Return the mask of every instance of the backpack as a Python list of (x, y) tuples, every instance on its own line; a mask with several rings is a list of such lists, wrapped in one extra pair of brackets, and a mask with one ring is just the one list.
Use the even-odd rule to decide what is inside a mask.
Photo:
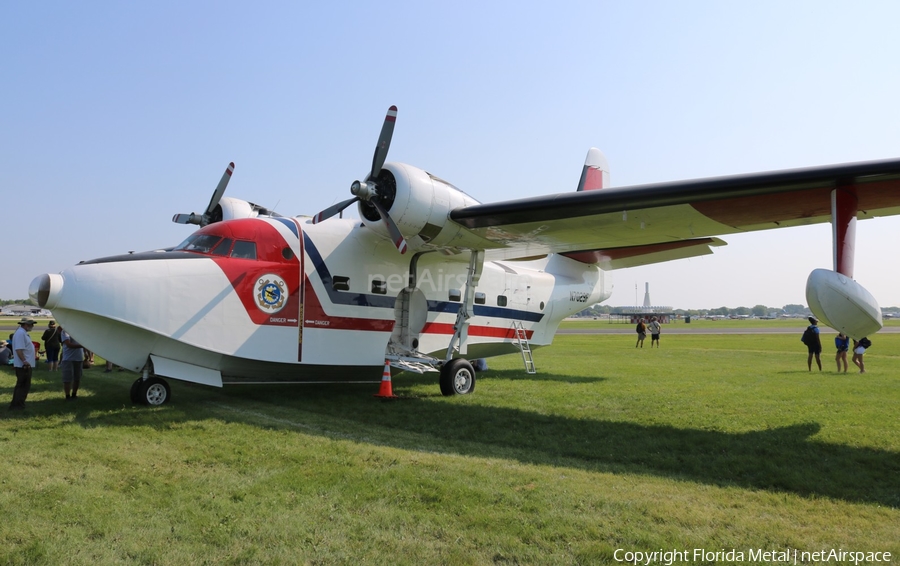
[(813, 326), (809, 326), (803, 333), (801, 338), (801, 342), (808, 346), (812, 346), (815, 345), (815, 331), (813, 330)]
[(864, 337), (857, 343), (861, 346), (866, 349), (868, 349), (872, 346), (872, 342), (866, 337)]

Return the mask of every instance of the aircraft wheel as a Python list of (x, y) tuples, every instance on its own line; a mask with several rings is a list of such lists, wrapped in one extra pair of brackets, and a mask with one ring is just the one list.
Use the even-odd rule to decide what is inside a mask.
[(472, 365), (466, 360), (461, 358), (457, 358), (448, 362), (442, 367), (440, 375), (440, 386), (441, 392), (444, 396), (461, 395), (468, 394), (474, 391), (475, 385), (475, 372)]
[(143, 383), (143, 379), (140, 377), (136, 379), (136, 380), (131, 387), (130, 392), (130, 399), (133, 404), (137, 404), (141, 402), (140, 393), (140, 388)]
[(166, 381), (153, 375), (139, 386), (139, 402), (151, 406), (158, 406), (167, 402), (171, 396), (170, 387)]

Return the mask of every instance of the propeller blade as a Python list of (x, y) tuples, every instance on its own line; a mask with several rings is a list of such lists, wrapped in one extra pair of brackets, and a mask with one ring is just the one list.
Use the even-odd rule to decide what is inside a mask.
[(407, 250), (407, 244), (402, 234), (397, 226), (377, 198), (374, 198), (369, 201), (375, 206), (379, 214), (386, 225), (392, 241), (401, 254), (405, 254)]
[(385, 162), (389, 150), (394, 128), (397, 115), (397, 107), (392, 104), (387, 113), (385, 119), (373, 157), (372, 169), (366, 181), (376, 179)]
[(209, 204), (205, 212), (201, 214), (192, 213), (188, 214), (177, 214), (173, 216), (173, 222), (181, 224), (191, 224), (198, 225), (202, 227), (208, 225), (215, 208), (219, 203), (223, 195), (234, 170), (235, 165), (232, 161), (228, 166), (213, 194)]
[(313, 217), (313, 224), (316, 224), (325, 220), (333, 216), (359, 200), (359, 197), (353, 197), (353, 198), (340, 202), (320, 212)]
[(232, 161), (228, 166), (213, 194), (209, 204), (204, 214), (205, 215), (211, 214), (223, 195), (234, 170), (235, 165)]
[(201, 222), (201, 217), (193, 213), (188, 214), (178, 214), (174, 215), (172, 220), (174, 223), (185, 224), (194, 224), (199, 225)]

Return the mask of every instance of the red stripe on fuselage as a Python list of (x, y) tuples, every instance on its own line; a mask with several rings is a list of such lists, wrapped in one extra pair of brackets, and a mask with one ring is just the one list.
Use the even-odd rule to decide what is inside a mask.
[(385, 332), (392, 332), (394, 320), (351, 317), (331, 316), (326, 313), (311, 282), (307, 278), (306, 286), (303, 324), (305, 328), (317, 328)]

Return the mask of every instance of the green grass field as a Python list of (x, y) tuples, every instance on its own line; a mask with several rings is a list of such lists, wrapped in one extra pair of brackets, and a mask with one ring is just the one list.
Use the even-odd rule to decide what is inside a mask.
[[(806, 318), (780, 319), (771, 320), (753, 319), (723, 319), (719, 320), (699, 319), (695, 317), (689, 325), (682, 320), (675, 320), (663, 327), (663, 333), (669, 327), (688, 329), (706, 329), (725, 328), (730, 329), (741, 328), (751, 330), (757, 328), (778, 328), (786, 331), (795, 330), (800, 334), (809, 323)], [(623, 327), (630, 329), (634, 326), (629, 322), (614, 322), (604, 319), (581, 318), (579, 319), (566, 319), (561, 323), (560, 328), (573, 329)], [(888, 319), (884, 321), (884, 326), (891, 327), (900, 327), (900, 319)], [(829, 328), (823, 327), (825, 332), (835, 332)]]
[[(615, 550), (650, 552), (662, 549), (845, 551), (892, 552), (894, 564), (900, 559), (900, 334), (877, 335), (867, 359), (868, 373), (835, 374), (831, 347), (824, 353), (824, 372), (808, 372), (799, 333), (796, 339), (780, 335), (666, 335), (663, 350), (635, 350), (631, 335), (567, 335), (534, 354), (539, 374), (528, 377), (516, 355), (492, 360), (472, 396), (442, 398), (434, 381), (405, 373), (394, 378), (394, 391), (404, 398), (389, 403), (372, 398), (378, 386), (238, 386), (217, 390), (172, 381), (173, 402), (157, 409), (130, 405), (127, 392), (135, 375), (88, 370), (78, 402), (65, 402), (57, 375), (38, 370), (25, 413), (0, 412), (0, 510), (0, 564), (617, 564)], [(15, 380), (11, 368), (0, 368), (0, 400), (8, 403)]]

